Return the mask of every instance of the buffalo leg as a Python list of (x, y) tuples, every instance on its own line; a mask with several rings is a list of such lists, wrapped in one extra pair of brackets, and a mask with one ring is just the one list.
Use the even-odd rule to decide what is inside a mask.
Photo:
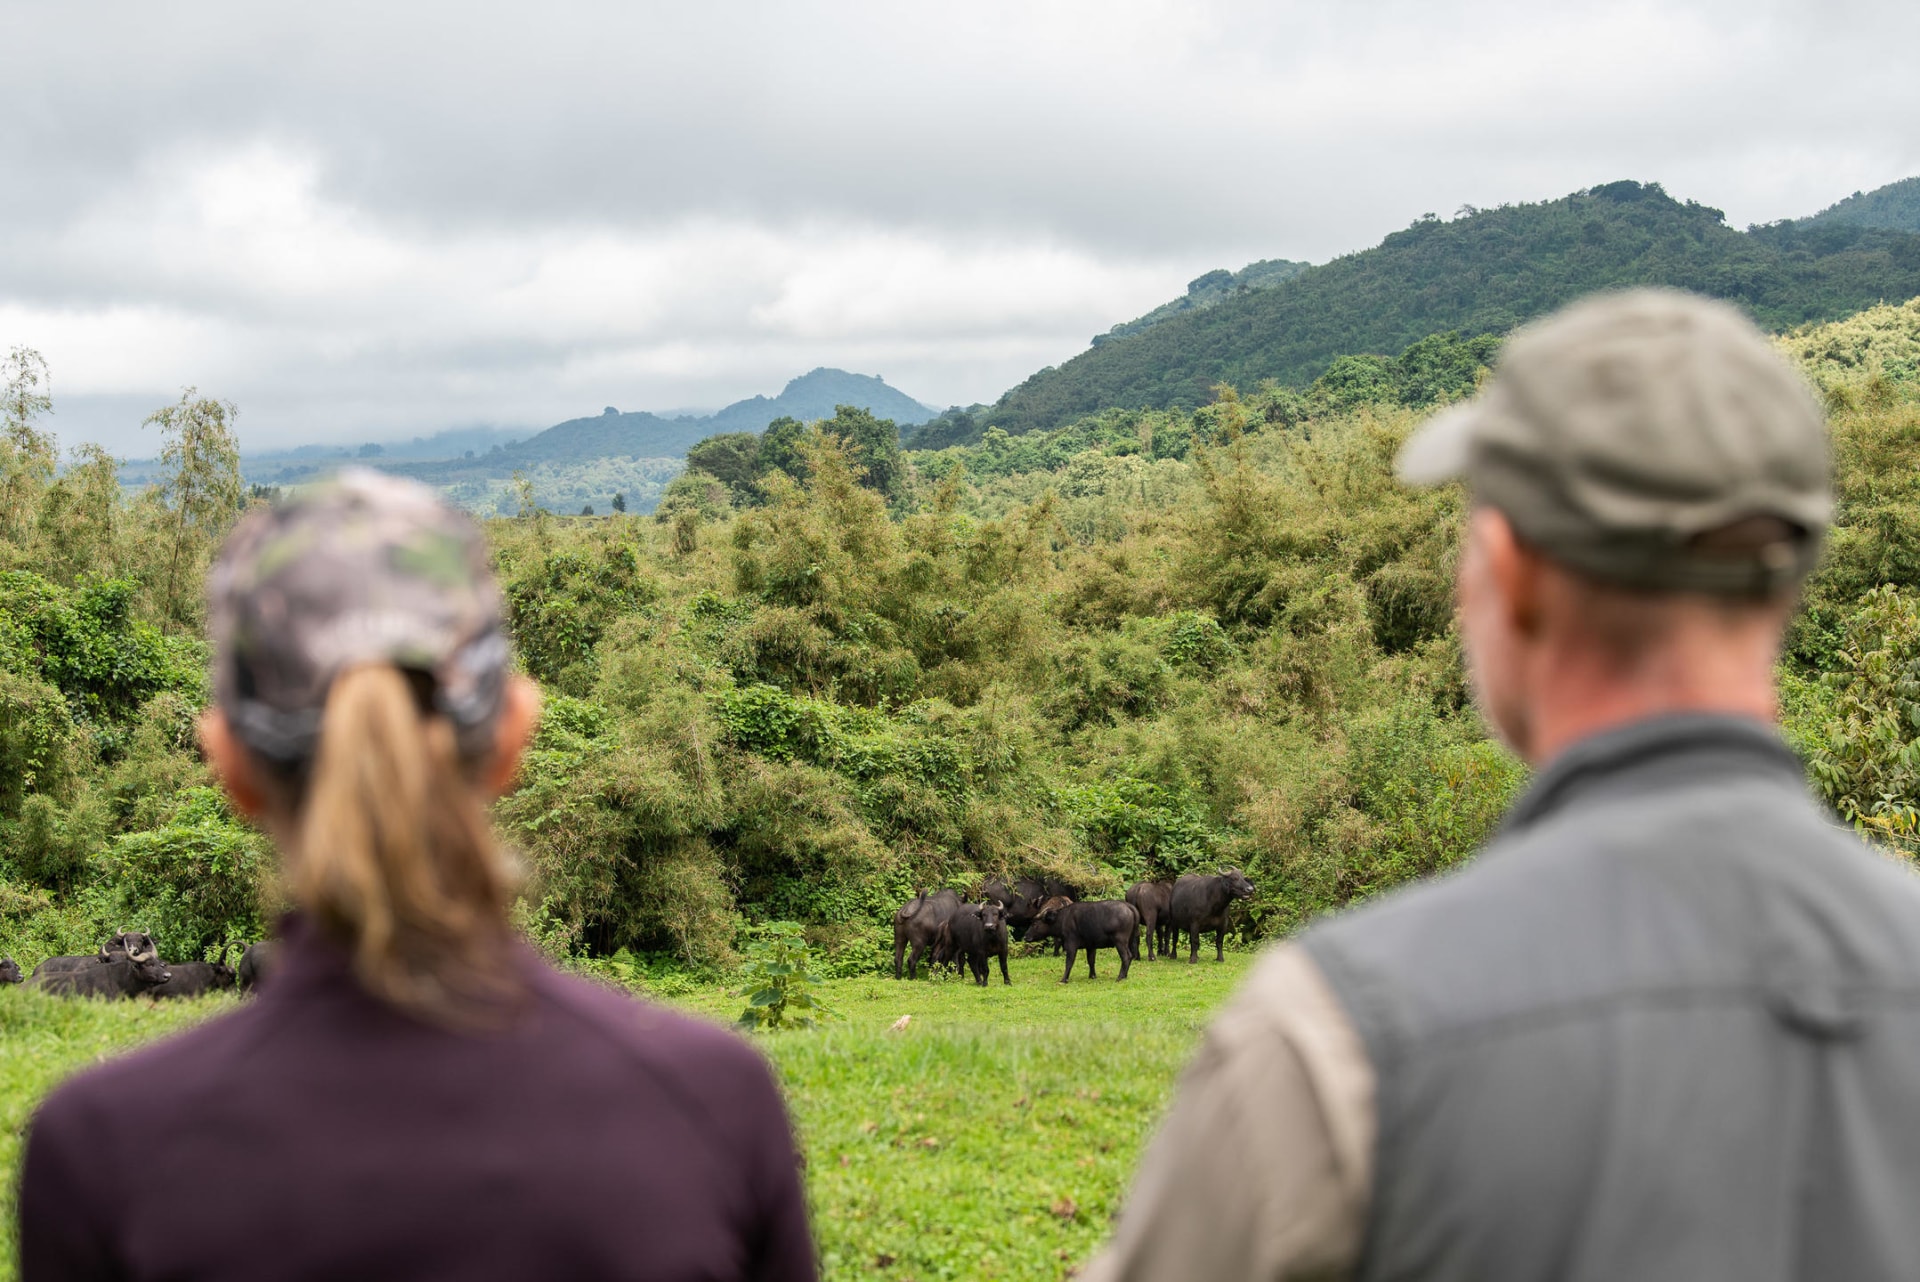
[(1000, 971), (1003, 981), (1003, 986), (1011, 985), (1008, 972), (1007, 949), (1001, 949), (997, 954)]
[(1216, 928), (1216, 959), (1219, 963), (1224, 961), (1224, 940), (1225, 926), (1223, 924)]
[(905, 952), (905, 939), (897, 932), (894, 947), (894, 964), (896, 981), (902, 978), (903, 957)]
[(1095, 969), (1095, 957), (1097, 950), (1097, 946), (1089, 945), (1086, 949), (1086, 957), (1090, 979), (1097, 977)]
[[(912, 944), (907, 963), (907, 973), (909, 979), (917, 979), (918, 968), (927, 951), (926, 947), (920, 940), (915, 940)], [(933, 973), (933, 966), (930, 960), (928, 964), (929, 978)]]
[(1065, 948), (1065, 969), (1060, 983), (1064, 984), (1069, 983), (1075, 960), (1077, 949), (1070, 945)]
[(1190, 927), (1189, 954), (1189, 964), (1196, 964), (1201, 932), (1199, 926), (1196, 924)]
[(1118, 979), (1124, 981), (1128, 976), (1131, 963), (1137, 952), (1137, 942), (1123, 936), (1115, 945), (1120, 961), (1120, 970)]

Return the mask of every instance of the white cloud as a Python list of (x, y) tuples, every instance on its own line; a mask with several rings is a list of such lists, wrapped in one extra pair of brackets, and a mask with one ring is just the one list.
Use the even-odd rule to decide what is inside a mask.
[(74, 0), (9, 7), (9, 73), (0, 83), (0, 341), (42, 347), (62, 395), (170, 397), (185, 382), (239, 400), (248, 439), (364, 436), (475, 421), (542, 423), (604, 405), (721, 404), (823, 363), (864, 370), (934, 402), (982, 400), (1171, 295), (1202, 270), (1268, 256), (1323, 258), (1368, 245), (1425, 211), (1546, 197), (1617, 177), (1656, 179), (1745, 223), (1807, 213), (1851, 191), (1920, 172), (1920, 84), (1904, 51), (1920, 43), (1920, 7), (1903, 0), (1670, 0), (1540, 5), (1511, 0), (1362, 0), (1340, 5), (1231, 0), (994, 0), (938, 8), (868, 0), (769, 0), (722, 6), (590, 2), (281, 6), (218, 0), (163, 6)]
[[(885, 374), (912, 393), (943, 402), (984, 395), (1031, 372), (1037, 351), (1070, 351), (1110, 317), (1138, 312), (1179, 287), (1179, 266), (1102, 262), (1085, 249), (817, 219), (790, 228), (705, 215), (644, 227), (471, 228), (444, 233), (382, 222), (322, 194), (317, 163), (257, 141), (231, 153), (171, 159), (82, 212), (48, 244), (41, 274), (68, 283), (72, 298), (0, 303), (0, 331), (39, 347), (54, 365), (63, 393), (91, 397), (194, 384), (241, 402), (244, 441), (428, 430), (456, 421), (547, 422), (611, 402), (631, 406), (727, 402), (827, 362)], [(129, 422), (109, 444), (140, 449)]]

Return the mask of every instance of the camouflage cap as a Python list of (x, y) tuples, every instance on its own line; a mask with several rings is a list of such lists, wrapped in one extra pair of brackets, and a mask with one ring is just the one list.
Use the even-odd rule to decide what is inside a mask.
[(500, 599), (483, 538), (473, 522), (417, 483), (354, 468), (281, 504), (247, 515), (228, 540), (209, 575), (209, 613), (215, 699), (247, 748), (284, 767), (297, 767), (313, 757), (330, 686), (339, 673), (365, 663), (386, 662), (430, 679), (434, 708), (453, 722), (464, 754), (477, 757), (487, 750), (509, 671), (510, 649), (503, 631)]
[[(1772, 595), (1802, 580), (1816, 564), (1832, 509), (1829, 448), (1823, 417), (1805, 382), (1741, 313), (1726, 304), (1673, 290), (1635, 289), (1586, 299), (1520, 331), (1506, 345), (1491, 381), (1476, 399), (1429, 419), (1406, 443), (1398, 462), (1401, 479), (1417, 485), (1464, 479), (1475, 500), (1503, 513), (1522, 538), (1559, 562), (1595, 578), (1636, 588), (1736, 596)], [(1772, 518), (1792, 533), (1760, 542), (1721, 539), (1733, 527), (1759, 517)]]

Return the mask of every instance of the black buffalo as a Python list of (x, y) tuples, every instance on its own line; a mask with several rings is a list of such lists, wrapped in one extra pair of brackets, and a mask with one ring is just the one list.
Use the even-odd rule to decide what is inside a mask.
[(1170, 909), (1173, 889), (1173, 882), (1138, 882), (1126, 892), (1126, 901), (1134, 906), (1140, 915), (1147, 944), (1148, 959), (1169, 955), (1173, 946), (1173, 933)]
[(98, 965), (121, 961), (158, 962), (158, 951), (150, 935), (140, 932), (122, 932), (115, 935), (102, 945), (94, 955), (62, 955), (48, 958), (35, 968), (34, 976), (88, 970)]
[(1003, 907), (990, 899), (978, 905), (963, 904), (939, 929), (935, 951), (935, 958), (950, 958), (958, 969), (962, 964), (973, 973), (977, 985), (987, 986), (990, 959), (998, 955), (1004, 985), (1010, 983), (1007, 961), (1009, 949)]
[(240, 991), (249, 992), (266, 979), (272, 971), (276, 961), (277, 945), (271, 941), (262, 941), (247, 945), (241, 955), (236, 972), (236, 982)]
[(906, 967), (907, 977), (917, 978), (917, 964), (936, 943), (940, 928), (961, 907), (961, 900), (955, 891), (948, 889), (918, 896), (897, 910), (894, 916), (894, 955), (896, 979), (902, 978), (902, 958), (910, 946), (912, 951)]
[(236, 982), (235, 969), (223, 963), (189, 962), (169, 964), (170, 979), (153, 987), (151, 994), (156, 999), (187, 998), (200, 996), (210, 992), (234, 989)]
[(155, 942), (148, 933), (132, 931), (120, 931), (101, 946), (97, 956), (100, 961), (107, 962), (129, 959), (139, 961), (157, 958), (158, 952)]
[(1095, 977), (1095, 953), (1098, 947), (1113, 947), (1120, 957), (1120, 980), (1125, 980), (1138, 951), (1140, 916), (1132, 905), (1122, 901), (1073, 901), (1058, 897), (1050, 900), (1023, 938), (1030, 942), (1056, 937), (1064, 943), (1065, 969), (1061, 983), (1069, 982), (1076, 955), (1082, 949), (1086, 949), (1089, 978)]
[(15, 984), (22, 983), (24, 978), (18, 965), (11, 957), (0, 957), (0, 983)]
[(1034, 879), (1024, 877), (1016, 880), (1011, 887), (996, 879), (988, 882), (982, 889), (982, 898), (992, 900), (1004, 906), (1007, 927), (1015, 938), (1021, 938), (1037, 916), (1041, 904), (1046, 897), (1044, 884)]
[(157, 958), (138, 961), (130, 959), (107, 962), (94, 961), (92, 965), (83, 969), (47, 972), (37, 967), (32, 982), (35, 987), (52, 994), (77, 997), (128, 998), (150, 994), (154, 988), (167, 982), (170, 977), (170, 969)]
[(1200, 933), (1211, 929), (1216, 935), (1216, 960), (1224, 961), (1224, 935), (1227, 929), (1230, 910), (1234, 902), (1251, 898), (1255, 888), (1239, 870), (1231, 868), (1216, 876), (1193, 874), (1182, 875), (1175, 882), (1171, 898), (1171, 916), (1175, 950), (1181, 931), (1190, 931), (1189, 963), (1197, 962)]

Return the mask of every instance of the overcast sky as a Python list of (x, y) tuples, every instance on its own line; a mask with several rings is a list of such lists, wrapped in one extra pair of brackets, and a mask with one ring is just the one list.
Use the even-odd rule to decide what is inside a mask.
[(753, 2), (147, 3), (5, 0), (0, 19), (0, 346), (32, 345), (50, 361), (62, 440), (97, 439), (128, 455), (151, 452), (137, 422), (187, 383), (237, 402), (246, 446), (384, 438), (478, 423), (542, 426), (610, 404), (629, 409), (722, 405), (824, 364), (874, 374), (935, 405), (989, 400), (1034, 370), (1082, 351), (1091, 335), (1176, 295), (1201, 271), (1270, 256), (1322, 260), (1367, 246), (1426, 212), (1541, 198), (1628, 176), (1722, 208), (1735, 226), (1813, 212), (1843, 195), (1920, 172), (1920, 5), (1911, 0), (1689, 0), (1595, 4), (1356, 0), (1339, 3)]

